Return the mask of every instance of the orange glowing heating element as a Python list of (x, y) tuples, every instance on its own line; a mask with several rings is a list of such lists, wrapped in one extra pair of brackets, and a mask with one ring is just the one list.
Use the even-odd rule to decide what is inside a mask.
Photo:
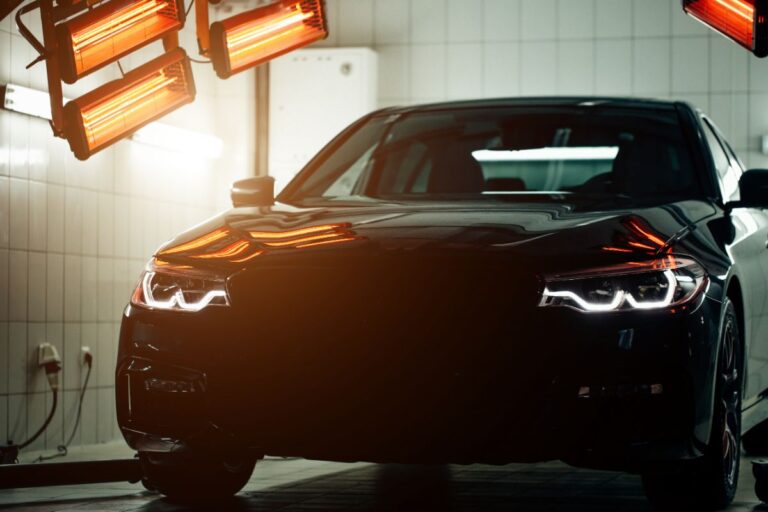
[(715, 0), (721, 5), (736, 15), (741, 17), (749, 22), (753, 22), (754, 12), (754, 6), (743, 0)]
[(67, 137), (73, 150), (78, 158), (84, 159), (148, 123), (193, 100), (195, 93), (189, 62), (183, 49), (176, 49), (129, 73), (122, 79), (112, 82), (66, 105)]
[[(172, 87), (177, 78), (168, 76), (161, 70), (157, 75), (139, 83), (135, 87), (113, 97), (89, 110), (83, 112), (82, 117), (89, 140), (96, 142), (110, 136), (115, 130), (115, 124), (123, 122), (142, 110), (151, 106), (155, 102), (166, 102), (171, 94)], [(116, 128), (120, 130), (122, 126)]]
[(742, 45), (752, 50), (755, 49), (754, 33), (755, 29), (755, 5), (754, 0), (685, 0), (684, 5), (685, 11), (711, 27), (733, 39)]
[(226, 78), (238, 72), (262, 63), (290, 51), (326, 37), (327, 31), (322, 0), (282, 1), (247, 12), (220, 22), (214, 23), (211, 27), (211, 57), (217, 73), (221, 78)]
[(184, 12), (176, 0), (114, 0), (57, 27), (62, 77), (65, 82), (73, 83), (79, 78), (171, 32), (179, 30), (184, 24)]

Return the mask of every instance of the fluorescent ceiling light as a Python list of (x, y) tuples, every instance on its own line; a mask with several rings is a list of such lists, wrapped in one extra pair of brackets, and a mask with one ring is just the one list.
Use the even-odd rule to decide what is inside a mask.
[(578, 161), (613, 160), (618, 156), (619, 147), (548, 147), (542, 148), (512, 151), (513, 150), (479, 150), (472, 153), (473, 157), (479, 162), (502, 162), (571, 161)]
[(218, 137), (165, 124), (155, 122), (147, 125), (134, 133), (130, 138), (134, 141), (172, 151), (201, 156), (213, 159), (217, 159), (221, 157), (223, 150), (223, 141)]
[[(156, 122), (153, 122), (135, 132), (131, 137), (136, 142), (190, 155), (216, 159), (220, 158), (223, 152), (223, 141), (215, 136)], [(47, 120), (52, 120), (49, 93), (13, 84), (7, 84), (1, 87), (4, 91), (2, 107), (7, 110)], [(69, 101), (64, 97), (65, 102)]]
[(3, 105), (4, 109), (36, 117), (48, 120), (52, 120), (49, 95), (44, 92), (13, 84), (7, 84), (4, 86)]

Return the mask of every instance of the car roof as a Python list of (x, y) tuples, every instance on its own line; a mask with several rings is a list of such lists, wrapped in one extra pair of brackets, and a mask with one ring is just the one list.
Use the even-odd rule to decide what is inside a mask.
[(588, 107), (592, 106), (634, 108), (660, 110), (670, 110), (685, 104), (680, 101), (618, 97), (597, 97), (584, 96), (580, 97), (525, 97), (466, 100), (445, 102), (399, 107), (388, 107), (379, 112), (402, 113), (422, 111), (454, 110), (470, 108), (515, 107)]

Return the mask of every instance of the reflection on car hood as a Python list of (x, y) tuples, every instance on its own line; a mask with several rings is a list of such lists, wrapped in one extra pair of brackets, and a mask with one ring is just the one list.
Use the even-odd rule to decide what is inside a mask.
[(637, 258), (647, 259), (670, 250), (670, 246), (689, 231), (696, 222), (713, 214), (715, 210), (708, 202), (691, 200), (644, 208), (614, 209), (574, 202), (517, 204), (464, 202), (403, 204), (386, 203), (360, 206), (331, 206), (308, 208), (279, 205), (269, 208), (236, 208), (192, 229), (162, 247), (157, 255), (168, 259), (189, 257), (198, 258), (206, 264), (226, 263), (240, 265), (255, 264), (279, 258), (281, 262), (325, 259), (345, 256), (368, 257), (379, 255), (399, 255), (485, 253), (503, 258), (511, 255), (541, 267), (598, 264)]

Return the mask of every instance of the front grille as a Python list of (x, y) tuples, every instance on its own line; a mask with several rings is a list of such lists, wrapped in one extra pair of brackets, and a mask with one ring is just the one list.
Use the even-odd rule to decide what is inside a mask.
[(536, 305), (537, 285), (534, 276), (526, 276), (511, 265), (504, 266), (477, 259), (429, 259), (383, 258), (339, 261), (333, 265), (311, 264), (287, 267), (269, 266), (252, 268), (233, 279), (230, 288), (234, 311), (240, 316), (253, 319), (253, 332), (275, 339), (299, 341), (303, 339), (366, 340), (384, 342), (409, 338), (425, 342), (458, 338), (463, 344), (490, 336), (519, 331), (521, 319)]
[(266, 373), (281, 372), (277, 379), (288, 374), (303, 381), (314, 378), (314, 385), (344, 388), (374, 381), (384, 386), (394, 384), (426, 393), (439, 392), (445, 382), (466, 379), (484, 380), (498, 368), (508, 368), (511, 361), (520, 361), (521, 371), (529, 371), (514, 343), (536, 329), (529, 323), (536, 300), (536, 280), (532, 277), (523, 277), (513, 268), (476, 260), (418, 259), (359, 260), (287, 267), (266, 266), (249, 270), (233, 279), (230, 287), (233, 309), (239, 331), (232, 336), (247, 338), (257, 346), (254, 365), (264, 361)]
[[(530, 401), (550, 383), (545, 359), (525, 353), (540, 350), (544, 344), (529, 344), (536, 335), (532, 312), (536, 310), (537, 284), (534, 276), (523, 276), (516, 267), (482, 259), (426, 258), (352, 259), (324, 262), (314, 258), (303, 265), (281, 266), (265, 265), (245, 271), (231, 280), (230, 289), (235, 330), (231, 335), (251, 347), (248, 364), (254, 398), (248, 406), (295, 428), (337, 433), (343, 417), (345, 433), (375, 430), (379, 436), (385, 424), (391, 433), (420, 431), (434, 436), (435, 426), (453, 430), (479, 417), (498, 416), (507, 406), (507, 391), (516, 395), (525, 389)], [(225, 375), (210, 382), (234, 387), (241, 384)], [(486, 429), (492, 425), (475, 424), (472, 428)], [(290, 438), (304, 434), (291, 431)], [(243, 374), (229, 370), (227, 375)]]

